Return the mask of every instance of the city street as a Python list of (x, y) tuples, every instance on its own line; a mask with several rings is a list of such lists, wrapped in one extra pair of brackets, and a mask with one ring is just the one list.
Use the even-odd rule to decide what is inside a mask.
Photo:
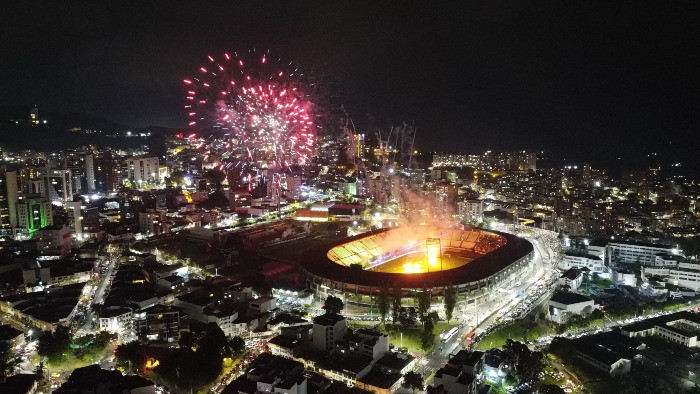
[[(528, 236), (519, 231), (514, 232), (516, 235), (528, 237), (535, 247), (535, 252), (530, 273), (521, 281), (505, 289), (500, 290), (505, 297), (493, 297), (485, 303), (471, 305), (458, 313), (455, 318), (462, 322), (457, 333), (446, 342), (437, 344), (434, 351), (421, 360), (421, 371), (425, 378), (444, 365), (448, 360), (450, 356), (464, 346), (476, 344), (465, 340), (465, 336), (473, 330), (479, 337), (495, 327), (502, 317), (510, 315), (510, 319), (514, 320), (528, 314), (534, 308), (551, 295), (551, 287), (557, 279), (554, 275), (557, 263), (557, 253), (553, 248), (552, 242), (541, 238), (555, 236), (552, 232), (541, 230), (540, 236)], [(513, 226), (504, 226), (498, 230), (512, 233)]]

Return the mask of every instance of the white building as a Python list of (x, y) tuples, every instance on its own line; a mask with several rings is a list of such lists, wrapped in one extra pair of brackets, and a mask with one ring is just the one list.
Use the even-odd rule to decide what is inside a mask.
[(580, 270), (575, 268), (571, 268), (562, 274), (562, 276), (557, 280), (560, 285), (568, 287), (572, 291), (576, 291), (580, 286), (582, 282), (584, 277), (584, 273)]
[(190, 318), (204, 323), (208, 323), (212, 322), (217, 324), (227, 336), (239, 335), (249, 327), (247, 325), (243, 330), (239, 323), (238, 319), (239, 315), (231, 308), (223, 308), (218, 305), (212, 297), (207, 297), (205, 293), (195, 292), (184, 294), (174, 298), (174, 305), (182, 309)]
[(351, 354), (359, 356), (367, 356), (371, 358), (373, 362), (385, 355), (389, 350), (389, 340), (388, 336), (378, 331), (367, 328), (361, 328), (352, 333), (346, 334), (341, 340), (336, 343), (335, 347), (336, 353), (346, 356)]
[(133, 157), (127, 159), (127, 176), (130, 182), (140, 183), (159, 182), (159, 161), (158, 157)]
[(637, 287), (637, 278), (635, 273), (631, 271), (626, 270), (617, 268), (612, 270), (611, 273), (610, 278), (614, 284), (619, 285), (624, 285), (633, 287)]
[(654, 266), (659, 267), (678, 267), (679, 264), (683, 264), (684, 257), (680, 255), (666, 254), (656, 254), (655, 259)]
[(62, 205), (73, 198), (73, 185), (71, 171), (69, 170), (51, 170), (43, 175), (43, 190), (44, 196), (50, 200), (53, 205)]
[(484, 205), (483, 201), (479, 200), (470, 200), (468, 199), (463, 201), (458, 202), (458, 214), (461, 220), (465, 222), (483, 222), (483, 215)]
[(314, 318), (313, 325), (312, 346), (314, 350), (325, 353), (330, 351), (334, 348), (335, 342), (343, 338), (347, 332), (347, 321), (343, 316), (331, 313), (326, 313), (326, 314), (318, 316)]
[(99, 326), (100, 330), (105, 330), (114, 333), (120, 333), (129, 330), (133, 327), (133, 311), (131, 308), (118, 306), (112, 306), (100, 311), (99, 318)]
[(69, 201), (65, 203), (68, 216), (68, 220), (72, 231), (76, 234), (83, 234), (83, 227), (82, 222), (83, 220), (82, 211), (85, 207), (83, 205), (82, 201)]
[(603, 371), (612, 376), (630, 373), (632, 362), (630, 359), (623, 357), (617, 353), (602, 347), (592, 345), (590, 346), (581, 346), (576, 348), (576, 356), (583, 361)]
[(234, 311), (229, 311), (214, 309), (208, 309), (208, 308), (204, 310), (204, 318), (203, 322), (208, 323), (214, 322), (219, 326), (226, 336), (232, 336), (237, 335), (238, 331), (236, 324), (238, 317), (238, 313)]
[(244, 393), (268, 393), (291, 394), (307, 394), (307, 379), (304, 373), (304, 365), (300, 362), (288, 359), (268, 353), (262, 353), (252, 361), (245, 375), (240, 378), (233, 381), (227, 388), (226, 392)]
[(251, 315), (255, 316), (259, 316), (268, 313), (276, 308), (276, 298), (272, 297), (261, 297), (249, 301), (248, 311)]
[(605, 255), (607, 247), (607, 244), (603, 242), (599, 243), (594, 241), (595, 242), (589, 242), (586, 246), (586, 248), (587, 254), (595, 256), (603, 260), (605, 259)]
[(591, 272), (603, 276), (606, 270), (604, 261), (601, 257), (590, 254), (585, 254), (568, 251), (564, 253), (561, 265), (563, 269), (567, 270), (572, 268), (579, 269), (587, 268)]
[(140, 232), (143, 234), (158, 234), (161, 232), (161, 228), (160, 224), (165, 220), (165, 214), (161, 212), (139, 212), (139, 220)]
[(645, 267), (642, 272), (643, 276), (659, 276), (664, 278), (666, 282), (679, 286), (691, 289), (696, 291), (700, 290), (700, 270), (697, 264), (681, 263), (684, 267), (679, 266), (678, 268), (667, 268)]
[(307, 349), (311, 339), (311, 334), (313, 326), (312, 324), (304, 324), (300, 325), (281, 327), (281, 334), (268, 340), (268, 346), (272, 354), (291, 359), (297, 358), (303, 351)]
[(567, 292), (560, 292), (554, 294), (548, 302), (550, 320), (560, 324), (564, 323), (573, 315), (581, 315), (590, 314), (596, 307), (593, 299), (579, 294)]
[(698, 336), (700, 333), (700, 314), (685, 311), (649, 319), (622, 327), (621, 333), (631, 338), (653, 336), (658, 336), (668, 341), (680, 344), (687, 347), (699, 347)]
[(681, 253), (678, 250), (669, 246), (654, 244), (631, 243), (613, 242), (608, 244), (608, 255), (612, 263), (633, 264), (638, 262), (642, 265), (647, 266), (653, 266), (656, 261), (656, 256), (660, 254), (677, 255)]

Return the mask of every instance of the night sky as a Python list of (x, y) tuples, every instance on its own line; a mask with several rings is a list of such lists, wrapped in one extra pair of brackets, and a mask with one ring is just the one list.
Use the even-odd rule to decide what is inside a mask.
[(98, 7), (85, 2), (19, 2), (13, 9), (4, 8), (0, 24), (0, 105), (36, 105), (47, 110), (77, 112), (135, 126), (184, 126), (182, 79), (194, 74), (209, 54), (260, 47), (321, 73), (334, 93), (329, 102), (346, 105), (357, 124), (364, 125), (370, 113), (383, 124), (411, 121), (418, 125), (420, 145), (432, 150), (543, 149), (558, 151), (575, 159), (605, 160), (615, 156), (641, 156), (660, 148), (686, 157), (700, 146), (694, 136), (700, 135), (700, 1), (621, 2), (561, 1), (494, 1), (454, 2), (297, 2), (291, 1), (219, 2), (101, 2)]

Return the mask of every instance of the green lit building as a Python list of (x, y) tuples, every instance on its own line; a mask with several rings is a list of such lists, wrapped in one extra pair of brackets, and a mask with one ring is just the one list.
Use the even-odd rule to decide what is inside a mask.
[(52, 209), (52, 204), (47, 198), (39, 197), (31, 197), (20, 199), (17, 204), (18, 229), (31, 233), (43, 227), (50, 226), (53, 224)]

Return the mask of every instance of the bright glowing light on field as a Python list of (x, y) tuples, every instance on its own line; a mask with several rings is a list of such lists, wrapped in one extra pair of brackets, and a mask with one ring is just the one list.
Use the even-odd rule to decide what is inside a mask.
[(428, 238), (426, 241), (426, 245), (428, 260), (429, 267), (433, 267), (438, 265), (438, 259), (440, 255), (440, 250), (441, 246), (439, 238)]
[(416, 263), (410, 263), (410, 262), (403, 265), (404, 269), (404, 273), (419, 273), (423, 271), (423, 264), (422, 262)]

